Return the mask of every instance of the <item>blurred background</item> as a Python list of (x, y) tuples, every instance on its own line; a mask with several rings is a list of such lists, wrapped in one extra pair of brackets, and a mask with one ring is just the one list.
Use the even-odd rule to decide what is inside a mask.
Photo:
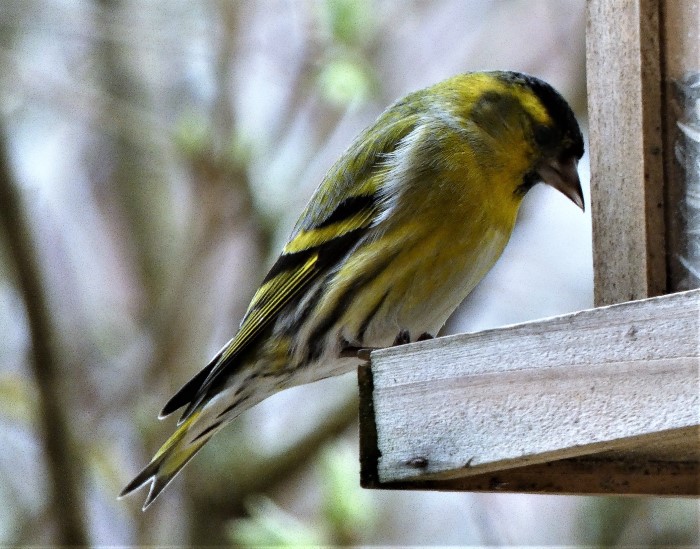
[[(164, 402), (232, 336), (251, 296), (323, 174), (357, 134), (397, 97), (462, 71), (499, 68), (526, 71), (551, 82), (571, 102), (585, 127), (585, 0), (217, 0), (2, 0), (0, 7), (0, 207), (5, 211), (0, 243), (0, 545), (92, 544), (387, 545), (642, 545), (699, 544), (696, 500), (366, 491), (359, 488), (356, 379), (353, 374), (280, 393), (244, 415), (208, 445), (145, 514), (140, 511), (145, 492), (117, 502), (116, 496), (174, 428), (174, 420), (155, 419)], [(556, 191), (538, 186), (526, 198), (514, 236), (500, 263), (448, 322), (444, 333), (476, 330), (592, 307), (591, 221)], [(588, 193), (588, 170), (585, 158), (581, 173)]]

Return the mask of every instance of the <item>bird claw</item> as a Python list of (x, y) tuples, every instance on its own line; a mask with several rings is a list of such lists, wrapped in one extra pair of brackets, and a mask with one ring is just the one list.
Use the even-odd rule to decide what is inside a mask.
[[(394, 341), (393, 346), (397, 346), (407, 344), (411, 342), (410, 334), (408, 330), (401, 330), (397, 335)], [(415, 341), (422, 341), (429, 340), (434, 338), (434, 336), (427, 332), (423, 332)]]
[(410, 343), (410, 334), (408, 330), (401, 330), (397, 335), (394, 341), (392, 346), (397, 346), (406, 344)]
[(341, 349), (338, 355), (343, 358), (357, 358), (366, 362), (369, 362), (370, 358), (370, 353), (376, 348), (366, 347), (361, 347), (353, 345), (343, 339), (341, 342)]
[[(354, 346), (343, 340), (341, 343), (341, 349), (338, 355), (343, 358), (357, 358), (366, 362), (370, 361), (370, 353), (378, 348), (371, 347), (364, 347)], [(392, 345), (393, 346), (398, 346), (410, 343), (411, 342), (409, 330), (401, 330), (397, 335)], [(424, 341), (435, 338), (430, 334), (425, 332), (420, 335), (416, 341)]]
[(370, 362), (370, 356), (371, 352), (375, 349), (369, 348), (359, 348), (356, 354), (357, 358), (358, 358), (366, 362)]

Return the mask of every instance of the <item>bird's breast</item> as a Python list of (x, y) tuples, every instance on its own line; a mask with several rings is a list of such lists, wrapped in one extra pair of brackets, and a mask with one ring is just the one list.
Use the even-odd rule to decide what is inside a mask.
[[(353, 297), (336, 326), (340, 338), (363, 346), (380, 347), (391, 345), (399, 331), (408, 330), (413, 340), (425, 332), (435, 335), (458, 305), (473, 289), (498, 259), (506, 245), (512, 229), (512, 223), (503, 223), (493, 217), (486, 208), (453, 219), (450, 223), (427, 223), (418, 215), (394, 226), (357, 252), (352, 263), (342, 268), (337, 279), (357, 277), (360, 272), (366, 273), (365, 279), (355, 287)], [(343, 283), (336, 283), (337, 288), (342, 288)]]

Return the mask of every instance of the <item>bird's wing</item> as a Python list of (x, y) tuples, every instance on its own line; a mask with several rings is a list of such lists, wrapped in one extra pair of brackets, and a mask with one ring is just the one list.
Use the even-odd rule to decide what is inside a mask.
[[(382, 211), (382, 203), (379, 188), (385, 158), (412, 129), (416, 119), (404, 116), (394, 116), (378, 135), (376, 128), (381, 128), (381, 118), (376, 126), (367, 130), (331, 169), (305, 209), (281, 255), (266, 276), (252, 300), (235, 337), (213, 358), (209, 364), (181, 388), (165, 405), (160, 415), (164, 417), (186, 405), (180, 424), (206, 399), (215, 381), (225, 379), (236, 371), (241, 363), (238, 359), (265, 331), (274, 321), (282, 309), (307, 288), (320, 274), (325, 272), (350, 251)], [(372, 142), (368, 142), (368, 135), (374, 136)]]

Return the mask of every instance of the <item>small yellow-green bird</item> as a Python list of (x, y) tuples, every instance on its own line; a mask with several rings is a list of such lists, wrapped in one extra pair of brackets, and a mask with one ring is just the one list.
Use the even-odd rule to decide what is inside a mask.
[(211, 361), (169, 400), (160, 414), (163, 418), (184, 407), (177, 429), (148, 464), (122, 491), (121, 497), (151, 481), (144, 510), (209, 439), (242, 412), (281, 389), (343, 373), (357, 367), (359, 350), (415, 341), (436, 335), (450, 314), (493, 266), (509, 240), (523, 196), (539, 181), (558, 189), (583, 210), (584, 202), (576, 166), (584, 151), (582, 135), (570, 106), (549, 84), (531, 76), (512, 71), (464, 73), (402, 98), (387, 109), (375, 123), (362, 132), (329, 171), (298, 220), (286, 245), (254, 296), (236, 334)]

